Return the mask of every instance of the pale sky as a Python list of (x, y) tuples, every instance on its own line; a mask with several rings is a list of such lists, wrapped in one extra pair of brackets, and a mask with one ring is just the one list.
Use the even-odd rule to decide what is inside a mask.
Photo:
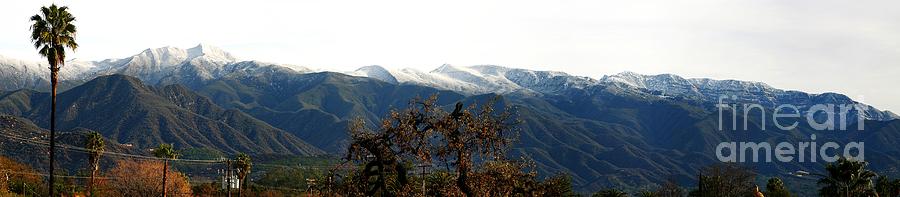
[[(333, 0), (311, 1), (224, 1), (148, 0), (144, 1), (56, 0), (56, 4), (67, 5), (78, 19), (80, 48), (68, 57), (89, 60), (127, 57), (148, 48), (167, 46), (189, 48), (201, 43), (218, 46), (241, 58), (299, 65), (329, 70), (350, 70), (370, 64), (396, 68), (410, 67), (428, 71), (444, 63), (459, 65), (491, 64), (530, 69), (563, 71), (572, 74), (597, 78), (627, 70), (647, 74), (671, 73), (691, 77), (761, 81), (778, 88), (804, 91), (813, 93), (838, 92), (856, 98), (864, 96), (864, 101), (882, 109), (900, 111), (900, 13), (900, 1), (769, 0), (649, 1), (467, 1), (339, 1)], [(29, 42), (28, 18), (53, 1), (4, 1), (0, 6), (0, 55), (34, 61), (42, 61)]]

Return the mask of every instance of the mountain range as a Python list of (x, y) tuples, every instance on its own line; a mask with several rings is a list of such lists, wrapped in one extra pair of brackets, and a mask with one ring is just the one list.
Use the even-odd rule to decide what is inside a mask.
[[(412, 68), (390, 69), (375, 65), (363, 67), (343, 74), (372, 78), (393, 84), (407, 84), (424, 86), (453, 91), (469, 95), (492, 93), (502, 94), (521, 93), (554, 94), (567, 89), (581, 89), (594, 85), (611, 85), (648, 92), (662, 96), (680, 97), (715, 104), (721, 96), (738, 96), (731, 102), (754, 103), (774, 108), (777, 104), (793, 104), (802, 108), (822, 103), (841, 104), (859, 104), (847, 96), (835, 93), (811, 94), (799, 91), (777, 89), (764, 83), (732, 80), (716, 80), (703, 78), (687, 79), (672, 74), (644, 75), (632, 72), (624, 72), (595, 79), (588, 77), (570, 75), (565, 72), (528, 70), (491, 65), (481, 65), (462, 67), (445, 64), (429, 72), (423, 72)], [(315, 70), (296, 65), (268, 63), (257, 61), (240, 61), (229, 53), (209, 45), (200, 44), (192, 48), (184, 49), (169, 47), (147, 49), (133, 56), (99, 61), (68, 61), (60, 76), (64, 90), (102, 75), (119, 74), (137, 77), (144, 82), (153, 85), (181, 84), (195, 89), (209, 81), (233, 75), (251, 75), (268, 72), (289, 73), (309, 73)], [(3, 90), (31, 89), (42, 90), (47, 89), (49, 80), (45, 63), (35, 63), (0, 56), (0, 78)], [(869, 105), (864, 105), (864, 119), (879, 120), (892, 120), (900, 117), (892, 112), (879, 110)]]
[[(501, 95), (500, 105), (513, 107), (522, 121), (518, 142), (510, 149), (510, 154), (533, 160), (540, 174), (568, 173), (579, 191), (590, 191), (606, 187), (634, 187), (661, 183), (670, 177), (689, 184), (697, 171), (705, 165), (717, 162), (714, 146), (724, 141), (787, 142), (808, 141), (810, 134), (818, 134), (820, 140), (847, 141), (866, 141), (866, 158), (876, 170), (900, 164), (900, 147), (894, 147), (891, 139), (900, 139), (900, 122), (896, 114), (863, 104), (837, 93), (814, 94), (778, 89), (762, 83), (731, 80), (687, 79), (674, 75), (645, 75), (629, 72), (593, 78), (552, 71), (537, 71), (490, 65), (462, 66), (443, 65), (429, 73), (411, 69), (389, 69), (379, 66), (366, 66), (350, 72), (322, 72), (299, 66), (240, 60), (215, 47), (200, 45), (186, 50), (170, 47), (149, 49), (130, 57), (89, 62), (69, 61), (62, 76), (65, 91), (59, 95), (59, 124), (62, 129), (84, 128), (98, 131), (114, 142), (148, 148), (164, 142), (185, 148), (209, 148), (229, 153), (244, 152), (255, 154), (284, 153), (301, 155), (342, 154), (347, 144), (347, 123), (357, 117), (374, 124), (391, 109), (406, 106), (410, 99), (438, 94), (440, 105), (449, 106), (456, 102), (479, 103)], [(721, 96), (735, 96), (732, 102), (761, 104), (770, 115), (778, 104), (794, 104), (804, 111), (817, 104), (853, 104), (863, 106), (864, 132), (822, 133), (802, 124), (793, 130), (781, 131), (771, 125), (751, 125), (748, 131), (718, 131), (716, 104)], [(0, 113), (25, 118), (46, 129), (49, 94), (45, 93), (48, 79), (43, 64), (2, 58), (0, 62), (0, 89)], [(761, 173), (771, 175), (798, 170), (817, 171), (822, 164), (789, 162), (785, 163), (750, 163)], [(755, 113), (744, 117), (755, 123), (761, 121)]]

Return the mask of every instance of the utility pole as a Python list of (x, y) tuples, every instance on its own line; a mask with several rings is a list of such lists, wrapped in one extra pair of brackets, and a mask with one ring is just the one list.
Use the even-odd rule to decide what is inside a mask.
[[(242, 180), (238, 179), (237, 180), (238, 182), (236, 184), (238, 188), (238, 197), (243, 197), (243, 192), (242, 194), (243, 188), (241, 187), (242, 185)], [(241, 169), (235, 169), (237, 175), (240, 175), (241, 173)]]
[(421, 175), (422, 181), (422, 196), (426, 196), (426, 167), (428, 167), (428, 165), (427, 165), (423, 163), (418, 166), (421, 167), (422, 171), (420, 177)]
[(226, 166), (226, 170), (225, 170), (227, 186), (226, 185), (227, 195), (229, 197), (231, 197), (232, 178), (231, 167), (231, 161), (228, 159), (225, 160)]
[(163, 191), (163, 197), (167, 197), (167, 180), (168, 162), (168, 158), (165, 158), (164, 160), (163, 177), (163, 181), (162, 185)]

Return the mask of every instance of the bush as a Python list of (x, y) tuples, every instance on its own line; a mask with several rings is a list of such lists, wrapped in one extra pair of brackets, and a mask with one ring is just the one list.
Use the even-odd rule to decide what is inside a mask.
[[(108, 172), (107, 176), (112, 178), (105, 187), (106, 187), (107, 196), (131, 196), (138, 197), (142, 196), (151, 197), (162, 196), (162, 191), (163, 163), (160, 161), (140, 161), (120, 160), (115, 167)], [(168, 173), (167, 192), (168, 196), (191, 196), (192, 192), (187, 178), (182, 174), (170, 168)]]

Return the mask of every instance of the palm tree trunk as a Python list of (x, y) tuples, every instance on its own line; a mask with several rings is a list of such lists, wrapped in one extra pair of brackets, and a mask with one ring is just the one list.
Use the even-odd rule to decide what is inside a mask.
[(54, 197), (55, 172), (54, 174), (55, 164), (55, 119), (57, 89), (59, 62), (61, 60), (55, 60), (59, 61), (51, 65), (51, 104), (50, 127), (50, 151), (49, 160), (50, 164), (49, 171), (50, 174), (49, 179), (49, 195)]
[(95, 180), (95, 177), (98, 170), (98, 162), (92, 162), (93, 166), (91, 173), (89, 182), (87, 188), (87, 196), (93, 196), (93, 188)]
[(95, 172), (92, 172), (90, 178), (88, 185), (86, 190), (87, 196), (93, 196), (92, 193), (94, 180), (95, 176)]
[(167, 184), (166, 186), (167, 178), (168, 160), (167, 158), (164, 162), (163, 177), (163, 182), (162, 186), (163, 190), (163, 197), (166, 197), (167, 195)]

